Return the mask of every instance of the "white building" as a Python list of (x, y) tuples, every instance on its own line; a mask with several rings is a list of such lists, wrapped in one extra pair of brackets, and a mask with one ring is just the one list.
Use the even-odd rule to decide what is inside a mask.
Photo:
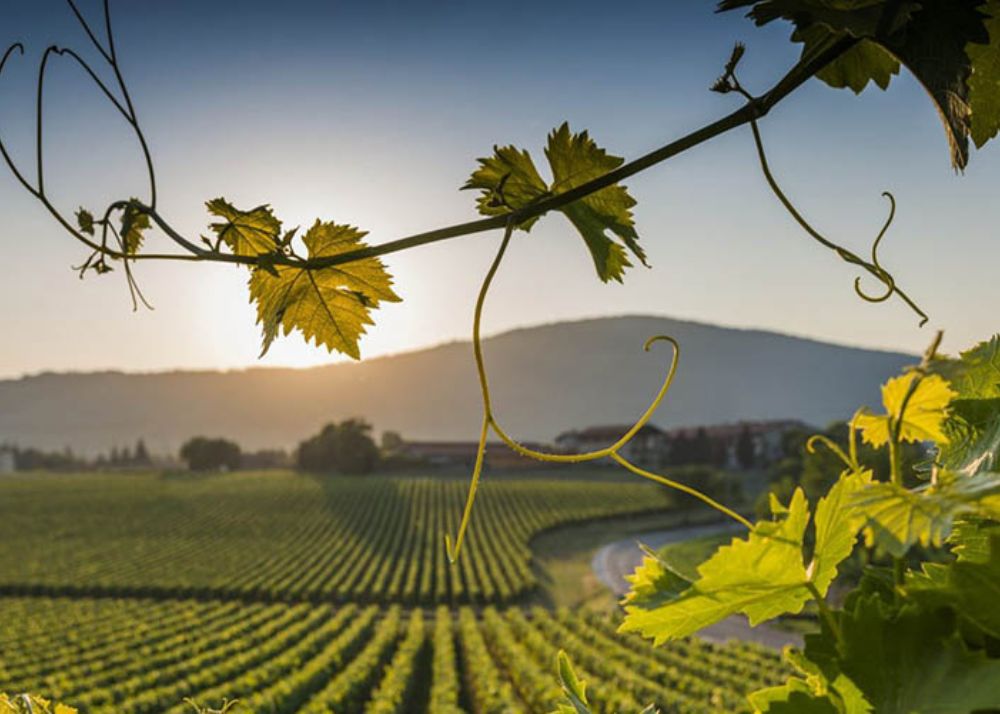
[(0, 475), (5, 475), (14, 473), (16, 469), (14, 454), (13, 450), (5, 447), (0, 447)]

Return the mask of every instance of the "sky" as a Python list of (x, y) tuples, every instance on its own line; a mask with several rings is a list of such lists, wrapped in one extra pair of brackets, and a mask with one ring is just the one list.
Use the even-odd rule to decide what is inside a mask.
[[(528, 148), (540, 166), (546, 134), (565, 120), (626, 159), (638, 156), (737, 108), (738, 99), (708, 92), (736, 40), (748, 45), (740, 76), (750, 91), (762, 92), (793, 64), (799, 52), (782, 23), (759, 29), (736, 12), (717, 16), (708, 0), (537, 3), (339, 1), (111, 2), (119, 57), (156, 162), (162, 213), (194, 241), (209, 223), (204, 201), (223, 195), (242, 208), (269, 202), (286, 226), (307, 225), (317, 218), (361, 226), (373, 244), (476, 217), (472, 192), (457, 190), (494, 143)], [(813, 80), (779, 105), (761, 124), (773, 170), (798, 207), (827, 235), (865, 255), (887, 212), (883, 189), (895, 193), (899, 213), (881, 248), (881, 261), (932, 317), (924, 328), (899, 300), (870, 305), (853, 294), (856, 271), (804, 235), (770, 193), (760, 173), (748, 127), (730, 133), (630, 179), (637, 227), (652, 268), (633, 268), (622, 284), (601, 284), (581, 240), (562, 215), (552, 214), (513, 243), (486, 307), (486, 333), (559, 320), (641, 313), (771, 330), (852, 345), (920, 352), (939, 328), (945, 330), (945, 348), (954, 352), (996, 332), (997, 281), (1000, 156), (992, 145), (974, 155), (964, 176), (953, 173), (938, 116), (919, 85), (904, 73), (886, 93), (871, 88), (858, 97)], [(0, 378), (52, 370), (228, 368), (262, 365), (308, 366), (342, 360), (294, 336), (281, 339), (259, 360), (260, 337), (246, 289), (246, 271), (231, 266), (150, 262), (136, 266), (136, 277), (155, 310), (133, 310), (121, 272), (79, 280), (73, 269), (87, 254), (4, 169), (0, 173), (2, 272), (0, 279)], [(45, 81), (45, 174), (52, 200), (67, 212), (146, 193), (140, 154), (131, 133), (77, 67), (55, 60)], [(361, 346), (366, 358), (469, 337), (475, 293), (501, 236), (487, 232), (387, 256), (402, 303), (384, 306)], [(11, 60), (0, 83), (0, 131), (26, 174), (34, 175), (34, 80), (42, 49), (53, 42), (75, 48), (108, 76), (62, 0), (0, 0), (0, 42), (24, 41), (27, 55)], [(100, 4), (89, 0), (80, 7), (100, 27)], [(146, 245), (159, 251), (174, 249), (168, 238), (155, 235)]]

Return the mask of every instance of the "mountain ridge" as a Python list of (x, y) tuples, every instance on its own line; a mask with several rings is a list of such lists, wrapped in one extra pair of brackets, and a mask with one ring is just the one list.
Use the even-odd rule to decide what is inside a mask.
[[(547, 440), (566, 429), (602, 423), (629, 422), (642, 412), (662, 382), (669, 360), (669, 345), (658, 344), (645, 354), (641, 345), (653, 334), (671, 334), (680, 340), (682, 351), (677, 380), (653, 422), (669, 427), (763, 418), (794, 418), (815, 424), (849, 416), (858, 405), (876, 401), (878, 384), (918, 357), (905, 353), (845, 346), (758, 329), (720, 327), (705, 323), (654, 316), (632, 315), (547, 323), (508, 330), (483, 339), (498, 416), (510, 430), (525, 439)], [(393, 429), (410, 438), (473, 439), (481, 416), (470, 342), (458, 340), (412, 351), (314, 367), (252, 367), (223, 370), (177, 370), (135, 373), (113, 370), (90, 372), (44, 372), (0, 381), (0, 441), (94, 453), (144, 437), (155, 451), (172, 451), (189, 435), (212, 434), (236, 439), (249, 448), (292, 446), (327, 421), (357, 415), (370, 419), (378, 430)]]

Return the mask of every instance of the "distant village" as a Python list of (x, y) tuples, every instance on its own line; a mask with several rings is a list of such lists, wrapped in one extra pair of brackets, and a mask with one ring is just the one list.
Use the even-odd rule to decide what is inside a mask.
[[(665, 429), (647, 423), (621, 450), (620, 454), (636, 465), (651, 468), (693, 464), (709, 465), (733, 471), (767, 468), (784, 456), (783, 446), (786, 435), (810, 429), (804, 422), (794, 420), (768, 420)], [(8, 445), (0, 445), (0, 475), (29, 470), (129, 470), (155, 468), (184, 468), (184, 458), (175, 456), (152, 456), (142, 440), (133, 448), (114, 448), (109, 453), (89, 460), (76, 456), (70, 450), (48, 453), (33, 449), (21, 449)], [(429, 467), (437, 469), (470, 468), (476, 459), (477, 445), (476, 441), (408, 441), (391, 431), (382, 436), (381, 451), (387, 462), (398, 467)], [(550, 444), (531, 442), (524, 444), (529, 448), (563, 454), (578, 454), (602, 449), (616, 442), (630, 429), (630, 425), (601, 425), (563, 432)], [(546, 465), (515, 453), (500, 442), (492, 442), (487, 446), (485, 466), (495, 470), (540, 469)], [(296, 463), (295, 456), (282, 450), (264, 450), (239, 455), (238, 468), (255, 469), (291, 467)]]
[[(783, 441), (788, 433), (809, 430), (805, 423), (795, 420), (770, 420), (665, 429), (647, 423), (621, 450), (621, 455), (637, 465), (654, 468), (676, 465), (697, 464), (711, 465), (728, 470), (745, 470), (768, 467), (784, 456)], [(472, 441), (415, 441), (401, 443), (399, 452), (414, 460), (440, 467), (471, 467), (476, 457), (477, 443)], [(566, 454), (578, 454), (602, 449), (616, 442), (630, 429), (630, 425), (603, 425), (568, 431), (557, 436), (553, 444), (525, 443), (531, 449)], [(488, 444), (486, 455), (486, 467), (494, 469), (538, 469), (540, 462), (518, 455), (499, 441)]]

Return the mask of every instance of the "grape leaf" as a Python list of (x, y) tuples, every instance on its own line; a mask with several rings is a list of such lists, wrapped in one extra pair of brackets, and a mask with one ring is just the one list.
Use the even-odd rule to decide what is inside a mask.
[(971, 116), (969, 82), (972, 72), (972, 64), (966, 49), (972, 43), (989, 43), (989, 35), (984, 25), (985, 15), (978, 10), (984, 0), (922, 0), (922, 6), (907, 24), (905, 30), (890, 37), (886, 42), (887, 49), (900, 59), (922, 84), (932, 99), (942, 121), (951, 151), (952, 163), (957, 170), (964, 169), (968, 162), (968, 140), (971, 129)]
[(990, 541), (995, 537), (1000, 538), (1000, 522), (974, 517), (962, 517), (955, 521), (948, 542), (960, 561), (985, 562), (990, 559)]
[(559, 681), (567, 702), (558, 704), (556, 709), (550, 714), (591, 714), (589, 703), (586, 693), (586, 683), (578, 678), (575, 672), (571, 661), (565, 651), (560, 650), (557, 659)]
[(850, 498), (870, 482), (872, 472), (851, 473), (844, 473), (817, 506), (815, 521), (815, 543), (808, 568), (804, 564), (804, 538), (810, 515), (803, 491), (797, 488), (788, 507), (773, 501), (771, 510), (781, 520), (758, 522), (746, 540), (734, 539), (698, 567), (698, 578), (690, 585), (656, 558), (647, 558), (629, 579), (633, 586), (623, 602), (626, 614), (621, 630), (639, 632), (659, 644), (667, 640), (688, 635), (737, 612), (747, 615), (752, 625), (785, 613), (797, 613), (812, 596), (813, 588), (824, 596), (836, 577), (839, 564), (851, 554), (863, 519), (848, 506)]
[(217, 198), (205, 203), (210, 214), (223, 218), (224, 222), (211, 223), (210, 227), (235, 255), (248, 256), (255, 256), (273, 253), (281, 246), (281, 222), (274, 216), (271, 208), (265, 204), (246, 211), (239, 210), (223, 198)]
[[(871, 82), (883, 90), (887, 89), (893, 77), (899, 73), (900, 63), (895, 57), (874, 41), (863, 39), (856, 44), (839, 57), (817, 72), (815, 76), (833, 88), (849, 88), (856, 94), (860, 94)], [(818, 47), (827, 43), (834, 33), (823, 25), (813, 25), (801, 30), (796, 30), (792, 36), (793, 41), (803, 42), (803, 56), (809, 55)]]
[[(273, 265), (274, 274), (260, 267), (254, 269), (250, 281), (251, 300), (257, 302), (258, 322), (263, 328), (263, 355), (282, 329), (287, 336), (292, 330), (298, 329), (307, 340), (313, 340), (319, 345), (342, 352), (356, 359), (360, 358), (358, 343), (366, 325), (373, 324), (370, 314), (382, 301), (395, 302), (401, 300), (391, 288), (391, 279), (379, 258), (367, 258), (355, 262), (311, 271), (294, 266)], [(366, 233), (353, 227), (317, 221), (303, 237), (310, 259), (333, 256), (364, 247), (362, 239)]]
[[(635, 230), (631, 209), (636, 203), (624, 186), (615, 184), (572, 203), (561, 209), (581, 234), (590, 249), (598, 274), (603, 281), (616, 280), (621, 282), (624, 269), (632, 266), (622, 246), (607, 236), (607, 231), (616, 235), (640, 262), (648, 267), (645, 254), (638, 242), (638, 235)], [(622, 158), (610, 155), (596, 145), (586, 132), (571, 134), (568, 124), (564, 123), (550, 134), (545, 152), (553, 173), (552, 193), (563, 193), (611, 171), (625, 162)]]
[(853, 551), (864, 518), (849, 506), (851, 498), (872, 482), (872, 471), (863, 471), (859, 473), (845, 472), (828, 492), (817, 504), (814, 518), (815, 546), (812, 560), (807, 570), (807, 575), (821, 594), (825, 594), (837, 575), (839, 564), (849, 557)]
[[(835, 667), (854, 683), (879, 714), (953, 714), (995, 709), (999, 701), (997, 683), (1000, 679), (1000, 660), (987, 658), (982, 652), (970, 653), (956, 634), (954, 618), (945, 610), (925, 610), (914, 604), (908, 604), (898, 610), (884, 603), (877, 594), (856, 597), (847, 609), (836, 614), (839, 621), (840, 637), (835, 647)], [(815, 661), (822, 659), (810, 651), (820, 638), (816, 636), (807, 636), (806, 656)], [(820, 647), (831, 648), (829, 642)]]
[(690, 588), (662, 604), (648, 595), (639, 601), (625, 602), (626, 617), (619, 629), (624, 632), (638, 632), (658, 645), (666, 641), (686, 636), (733, 614), (740, 612), (748, 616), (751, 626), (784, 613), (798, 613), (811, 596), (806, 584), (808, 579), (803, 561), (802, 544), (809, 517), (804, 491), (796, 489), (784, 520), (758, 522), (745, 540), (734, 538), (730, 545), (719, 548), (713, 556), (698, 568), (699, 577)]
[[(816, 75), (833, 86), (848, 86), (857, 92), (873, 80), (885, 89), (897, 60), (907, 67), (927, 91), (943, 123), (954, 167), (961, 171), (968, 163), (970, 134), (977, 146), (981, 146), (996, 134), (1000, 124), (1000, 54), (992, 38), (998, 38), (996, 18), (1000, 4), (997, 0), (930, 0), (894, 2), (883, 0), (724, 0), (719, 7), (720, 11), (750, 6), (748, 14), (759, 26), (780, 18), (793, 22), (797, 30), (793, 38), (805, 42), (804, 54), (831, 34), (859, 38), (861, 42)], [(884, 52), (875, 52), (877, 44)]]
[(759, 690), (750, 694), (749, 698), (754, 714), (843, 714), (829, 693), (818, 693), (804, 680), (797, 678), (790, 678), (786, 684)]
[(855, 420), (856, 427), (861, 430), (864, 441), (880, 448), (889, 442), (893, 428), (901, 419), (900, 436), (901, 441), (933, 441), (943, 445), (949, 440), (943, 428), (947, 413), (947, 407), (956, 394), (945, 380), (934, 374), (922, 378), (917, 372), (911, 372), (902, 376), (891, 379), (882, 387), (883, 402), (887, 413), (883, 415), (860, 413)]
[(1000, 131), (1000, 0), (990, 0), (985, 5), (985, 11), (990, 16), (985, 23), (989, 38), (988, 44), (970, 44), (967, 49), (971, 65), (971, 75), (968, 81), (971, 116), (971, 137), (977, 148), (980, 148)]
[(630, 589), (623, 600), (623, 604), (652, 608), (674, 599), (691, 586), (691, 582), (666, 565), (661, 559), (647, 555), (633, 573), (625, 578), (631, 585)]
[[(477, 203), (479, 212), (489, 216), (502, 215), (528, 206), (547, 196), (564, 193), (622, 166), (624, 159), (608, 154), (591, 139), (586, 131), (574, 135), (565, 123), (549, 134), (545, 152), (554, 179), (550, 187), (541, 178), (529, 154), (512, 146), (496, 148), (492, 157), (478, 159), (480, 166), (462, 188), (481, 190)], [(621, 282), (625, 269), (632, 266), (626, 248), (643, 264), (648, 265), (635, 228), (631, 209), (636, 203), (624, 186), (615, 184), (573, 202), (559, 209), (571, 222), (581, 235), (590, 251), (599, 277), (604, 282), (615, 280)], [(531, 218), (518, 225), (528, 231), (538, 218)]]
[(894, 556), (901, 557), (915, 544), (940, 546), (950, 534), (955, 517), (966, 514), (979, 514), (989, 517), (1000, 517), (1000, 474), (983, 474), (970, 477), (941, 472), (937, 483), (910, 490), (892, 483), (873, 483), (853, 494), (849, 504), (864, 521), (864, 533), (869, 546), (878, 545)]
[(143, 232), (151, 227), (150, 219), (148, 214), (139, 210), (137, 199), (132, 199), (127, 204), (122, 212), (120, 235), (123, 243), (124, 253), (131, 255), (137, 254), (144, 238)]
[[(480, 189), (483, 193), (476, 199), (480, 213), (490, 216), (503, 215), (513, 210), (525, 208), (549, 193), (545, 181), (540, 177), (528, 151), (518, 150), (515, 146), (495, 147), (493, 156), (479, 159), (480, 167), (472, 175), (462, 189)], [(537, 216), (520, 223), (518, 227), (526, 231), (538, 220)]]
[(907, 589), (910, 594), (932, 606), (944, 604), (949, 606), (959, 615), (993, 637), (1000, 639), (1000, 609), (997, 605), (1000, 600), (1000, 535), (993, 535), (986, 549), (986, 557), (980, 561), (961, 559), (949, 564), (925, 563), (921, 573), (912, 573), (907, 581)]
[(95, 223), (93, 214), (89, 211), (81, 207), (78, 210), (76, 214), (77, 224), (80, 231), (93, 236), (95, 235)]
[(940, 358), (933, 361), (931, 369), (937, 374), (948, 380), (952, 388), (956, 390), (960, 399), (986, 399), (1000, 397), (1000, 334), (961, 353), (959, 359)]

